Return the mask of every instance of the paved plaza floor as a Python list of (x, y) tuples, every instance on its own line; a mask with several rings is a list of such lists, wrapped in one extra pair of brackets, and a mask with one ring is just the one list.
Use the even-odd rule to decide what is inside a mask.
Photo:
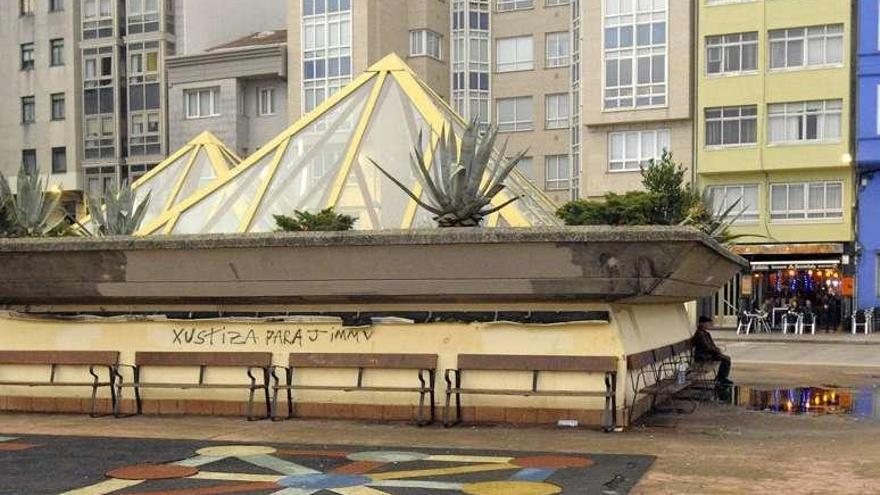
[(94, 437), (25, 436), (0, 436), (0, 466), (4, 466), (0, 494), (142, 495), (147, 494), (188, 495), (247, 494), (308, 495), (312, 494), (371, 495), (465, 494), (470, 495), (550, 495), (564, 493), (629, 493), (654, 459), (650, 456), (459, 450), (400, 447), (360, 447), (329, 445), (296, 445), (271, 443), (247, 444), (181, 439), (177, 440)]

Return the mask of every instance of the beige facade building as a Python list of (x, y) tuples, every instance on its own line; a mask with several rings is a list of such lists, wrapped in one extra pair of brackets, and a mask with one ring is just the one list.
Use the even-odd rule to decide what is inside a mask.
[(568, 0), (288, 0), (289, 91), (290, 117), (294, 119), (310, 111), (372, 64), (391, 52), (398, 53), (434, 91), (465, 117), (499, 125), (512, 150), (529, 149), (529, 155), (520, 168), (558, 201), (571, 198), (577, 175), (570, 159), (571, 79), (570, 75), (572, 7)]
[[(188, 50), (201, 50), (257, 31), (285, 27), (285, 0), (261, 0), (260, 10), (239, 0), (11, 0), (0, 2), (0, 57), (6, 64), (0, 76), (0, 172), (13, 176), (22, 162), (41, 171), (55, 185), (71, 192), (65, 206), (74, 211), (82, 191), (98, 191), (122, 180), (133, 181), (169, 154), (165, 60)], [(237, 21), (223, 26), (221, 39), (216, 26), (221, 17)]]
[[(77, 160), (81, 152), (81, 121), (76, 117), (81, 106), (81, 90), (76, 81), (81, 80), (77, 54), (79, 37), (79, 1), (40, 1), (0, 1), (0, 60), (5, 61), (0, 76), (0, 172), (14, 181), (20, 164), (36, 169), (49, 178), (49, 183), (66, 189), (75, 189), (79, 186)], [(72, 209), (74, 205), (68, 200), (65, 206)]]
[(581, 196), (589, 198), (600, 197), (608, 192), (620, 193), (640, 188), (640, 170), (653, 158), (659, 158), (665, 149), (673, 153), (674, 160), (691, 169), (693, 164), (693, 72), (694, 15), (692, 0), (580, 0), (580, 29), (576, 31), (582, 55), (579, 87), (582, 146), (581, 165), (582, 175)]

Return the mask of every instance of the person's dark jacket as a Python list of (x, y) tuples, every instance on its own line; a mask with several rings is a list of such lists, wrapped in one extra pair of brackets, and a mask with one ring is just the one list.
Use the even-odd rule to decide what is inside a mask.
[(698, 328), (694, 334), (692, 340), (694, 347), (694, 356), (696, 360), (704, 360), (702, 361), (712, 360), (717, 356), (721, 355), (722, 353), (715, 343), (711, 335), (707, 330)]

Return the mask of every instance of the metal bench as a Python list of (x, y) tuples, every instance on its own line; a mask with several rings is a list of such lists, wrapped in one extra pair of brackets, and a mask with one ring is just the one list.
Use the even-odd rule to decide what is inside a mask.
[[(438, 358), (437, 354), (363, 354), (341, 353), (290, 353), (288, 366), (274, 366), (272, 372), (275, 383), (273, 387), (273, 419), (277, 419), (277, 403), (279, 390), (286, 390), (288, 410), (287, 420), (295, 416), (295, 407), (292, 390), (307, 390), (357, 392), (382, 392), (419, 393), (419, 404), (417, 419), (419, 425), (434, 423), (435, 417), (435, 381)], [(294, 373), (296, 369), (357, 369), (357, 378), (355, 384), (337, 385), (318, 385), (294, 384)], [(408, 386), (364, 386), (364, 371), (369, 369), (402, 370), (417, 370), (418, 385)], [(284, 370), (286, 383), (282, 384), (274, 370)], [(424, 413), (426, 397), (429, 402), (429, 420), (424, 422)]]
[[(616, 426), (616, 385), (618, 362), (617, 357), (600, 356), (507, 355), (463, 354), (458, 356), (457, 368), (445, 370), (446, 389), (444, 419), (444, 426), (448, 427), (462, 422), (461, 395), (504, 395), (530, 397), (596, 397), (605, 399), (603, 425), (604, 431), (612, 431)], [(519, 371), (532, 373), (532, 385), (530, 389), (484, 389), (466, 388), (462, 386), (462, 375), (467, 371)], [(539, 378), (541, 372), (569, 372), (604, 373), (604, 390), (579, 391), (571, 390), (549, 390), (539, 388), (540, 383)], [(449, 419), (451, 398), (454, 394), (455, 398), (456, 421), (450, 423)]]
[[(666, 398), (672, 398), (688, 388), (697, 388), (701, 390), (714, 390), (715, 373), (716, 369), (714, 363), (694, 361), (693, 344), (690, 338), (676, 343), (627, 356), (627, 365), (633, 396), (629, 409), (631, 418), (639, 396), (643, 395), (651, 397), (649, 411), (653, 409)], [(679, 381), (677, 374), (680, 367), (685, 367), (685, 381)], [(697, 403), (693, 403), (694, 409)]]
[[(136, 401), (136, 414), (142, 414), (142, 406), (141, 389), (150, 388), (179, 389), (241, 389), (249, 391), (247, 419), (252, 420), (270, 417), (269, 379), (272, 362), (272, 354), (267, 352), (136, 352), (134, 365), (126, 365), (120, 364), (117, 368), (117, 396), (122, 397), (123, 388), (133, 388)], [(144, 369), (150, 367), (198, 367), (198, 377), (196, 381), (186, 382), (153, 382), (143, 380)], [(211, 383), (205, 381), (207, 368), (221, 368), (245, 368), (249, 383)], [(266, 404), (266, 416), (256, 417), (253, 412), (255, 392), (259, 390), (263, 390)], [(133, 369), (133, 382), (124, 382), (122, 375), (118, 371), (121, 366)], [(118, 402), (114, 415), (120, 416)], [(255, 371), (261, 376), (263, 382), (258, 382)]]
[[(0, 351), (0, 366), (24, 365), (29, 366), (48, 366), (49, 375), (46, 380), (37, 381), (17, 380), (0, 380), (0, 386), (45, 387), (92, 387), (90, 416), (97, 417), (97, 390), (102, 387), (109, 387), (114, 412), (117, 407), (117, 397), (113, 386), (114, 382), (115, 369), (118, 363), (119, 353), (115, 351)], [(91, 381), (75, 382), (56, 381), (56, 371), (59, 366), (89, 366), (89, 374), (93, 377)], [(103, 382), (98, 373), (98, 368), (107, 368), (107, 380)]]

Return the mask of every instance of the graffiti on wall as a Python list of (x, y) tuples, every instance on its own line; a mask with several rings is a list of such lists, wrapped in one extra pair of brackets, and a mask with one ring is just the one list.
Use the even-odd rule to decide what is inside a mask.
[(181, 346), (211, 347), (218, 346), (253, 346), (302, 348), (310, 344), (324, 343), (335, 344), (360, 344), (370, 342), (375, 331), (371, 328), (340, 328), (326, 329), (307, 327), (276, 329), (258, 329), (250, 327), (234, 327), (223, 325), (222, 326), (202, 328), (181, 326), (172, 328), (170, 336), (172, 345)]

